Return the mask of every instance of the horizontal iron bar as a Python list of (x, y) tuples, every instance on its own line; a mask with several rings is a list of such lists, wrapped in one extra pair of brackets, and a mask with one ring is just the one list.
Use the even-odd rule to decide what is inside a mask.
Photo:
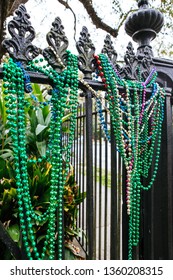
[[(50, 79), (45, 75), (41, 73), (29, 71), (26, 72), (29, 74), (31, 81), (31, 82), (36, 83), (45, 84), (49, 84), (51, 85), (52, 83)], [(4, 69), (0, 68), (0, 79), (4, 78), (3, 77), (3, 70)]]
[(154, 65), (163, 67), (170, 68), (172, 69), (173, 67), (173, 61), (168, 59), (160, 58), (153, 58)]
[[(86, 114), (82, 114), (82, 115), (77, 116), (77, 119), (81, 119), (86, 117)], [(99, 112), (96, 111), (92, 112), (92, 115), (97, 115), (98, 113)], [(108, 112), (105, 110), (107, 109), (102, 109), (102, 111), (101, 109), (102, 113)], [(68, 120), (67, 121), (68, 123)]]
[[(36, 72), (28, 71), (28, 73), (30, 77), (32, 83), (48, 84), (52, 85), (52, 81), (45, 75), (41, 73)], [(89, 86), (90, 86), (95, 90), (99, 90), (106, 91), (106, 90), (103, 83), (101, 81), (97, 81), (85, 79), (85, 80)], [(88, 90), (87, 86), (85, 86), (79, 79), (79, 88), (85, 91)], [(4, 78), (3, 77), (3, 70), (4, 69), (0, 68), (0, 79)], [(172, 89), (170, 88), (166, 88), (166, 95), (172, 92)], [(121, 91), (120, 92), (124, 90), (124, 87), (120, 86), (117, 88)], [(149, 93), (151, 91), (148, 89), (145, 90)]]

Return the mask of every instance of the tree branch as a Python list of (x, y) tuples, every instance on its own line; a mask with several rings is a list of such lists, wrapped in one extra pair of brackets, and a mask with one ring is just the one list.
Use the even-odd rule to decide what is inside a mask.
[(10, 0), (9, 3), (8, 8), (8, 12), (7, 17), (11, 15), (13, 15), (14, 11), (17, 9), (20, 4), (25, 4), (25, 3), (29, 1), (27, 0)]
[(59, 3), (65, 6), (65, 8), (70, 10), (72, 13), (74, 17), (74, 39), (76, 43), (76, 24), (77, 20), (76, 22), (76, 16), (73, 10), (68, 3), (68, 0), (66, 1), (62, 0), (58, 0)]
[(124, 14), (122, 19), (120, 23), (119, 24), (117, 31), (119, 32), (119, 31), (121, 27), (122, 26), (129, 15), (130, 14), (138, 10), (136, 9), (132, 9), (130, 10), (126, 13)]
[(99, 28), (107, 32), (114, 37), (117, 37), (118, 33), (117, 29), (115, 29), (108, 25), (104, 22), (102, 20), (97, 14), (94, 8), (93, 9), (92, 0), (79, 0), (83, 5), (91, 19), (93, 23), (96, 27), (97, 28)]

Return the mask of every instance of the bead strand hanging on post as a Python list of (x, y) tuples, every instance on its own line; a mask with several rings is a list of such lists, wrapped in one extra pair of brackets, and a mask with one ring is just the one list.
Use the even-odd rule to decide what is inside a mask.
[[(28, 65), (26, 70), (36, 71), (45, 74), (51, 80), (54, 85), (52, 92), (52, 96), (49, 102), (51, 110), (51, 119), (48, 149), (43, 160), (47, 160), (51, 163), (50, 204), (47, 210), (40, 216), (36, 214), (32, 205), (32, 200), (30, 195), (29, 184), (27, 169), (27, 161), (32, 163), (32, 159), (28, 159), (25, 140), (26, 131), (25, 122), (25, 107), (26, 103), (24, 89), (31, 92), (31, 87), (27, 73), (20, 62), (16, 63), (11, 59), (4, 66), (4, 85), (7, 103), (6, 104), (10, 131), (13, 142), (14, 161), (15, 167), (20, 222), (21, 226), (24, 245), (29, 259), (44, 259), (46, 256), (46, 251), (49, 250), (49, 259), (54, 259), (55, 253), (55, 233), (56, 211), (58, 209), (58, 237), (57, 241), (58, 245), (58, 259), (62, 259), (63, 229), (63, 189), (68, 170), (68, 166), (70, 159), (70, 151), (73, 140), (75, 128), (75, 119), (77, 115), (77, 101), (78, 75), (77, 58), (67, 50), (67, 68), (66, 66), (60, 75), (49, 65), (40, 66), (44, 59), (36, 60)], [(106, 108), (111, 116), (113, 131), (116, 142), (117, 149), (123, 158), (127, 173), (126, 188), (127, 213), (129, 217), (129, 259), (133, 259), (133, 246), (137, 246), (140, 238), (140, 215), (141, 189), (147, 190), (151, 187), (156, 177), (158, 166), (161, 141), (161, 134), (164, 111), (164, 94), (158, 85), (155, 81), (157, 76), (154, 68), (146, 80), (138, 82), (122, 79), (104, 54), (95, 57), (98, 72), (104, 84), (107, 93), (106, 100), (110, 108)], [(35, 240), (33, 228), (31, 221), (32, 220), (42, 222), (48, 221), (48, 226), (43, 248), (42, 252), (38, 252)], [(94, 91), (85, 81), (81, 80), (82, 83), (89, 88), (94, 95), (101, 125), (107, 139), (111, 141), (103, 115), (102, 110), (103, 97)], [(61, 136), (62, 118), (66, 109), (71, 113), (69, 141), (66, 147), (62, 147), (61, 142)], [(153, 167), (152, 175), (147, 186), (142, 185), (143, 178), (148, 178), (149, 170)], [(65, 159), (65, 171), (63, 175), (63, 159)], [(119, 90), (119, 86), (124, 89), (121, 94)], [(36, 97), (31, 97), (37, 102)], [(146, 92), (149, 88), (151, 93)]]
[[(156, 70), (154, 68), (145, 81), (137, 81), (121, 79), (121, 77), (111, 64), (108, 59), (103, 53), (98, 56), (94, 56), (96, 63), (98, 72), (105, 86), (107, 93), (107, 97), (112, 123), (113, 131), (116, 142), (116, 146), (122, 157), (125, 165), (127, 175), (126, 184), (126, 191), (127, 213), (129, 216), (129, 232), (128, 255), (128, 259), (133, 259), (133, 247), (138, 245), (140, 236), (140, 231), (141, 191), (150, 189), (156, 177), (158, 167), (161, 142), (161, 136), (164, 113), (164, 94), (162, 90), (155, 81), (157, 76)], [(143, 179), (148, 178), (149, 182), (147, 186), (143, 186)], [(124, 87), (122, 93), (119, 92), (119, 86)], [(149, 178), (149, 170), (151, 170), (151, 178)]]
[[(78, 81), (78, 64), (76, 56), (67, 51), (67, 68), (60, 75), (47, 64), (47, 68), (39, 66), (32, 61), (28, 67), (28, 69), (46, 74), (50, 79), (54, 85), (50, 102), (51, 112), (51, 118), (48, 149), (44, 160), (50, 161), (51, 166), (50, 201), (48, 209), (41, 215), (37, 215), (32, 204), (27, 167), (27, 162), (31, 162), (26, 151), (26, 142), (25, 107), (26, 103), (25, 96), (25, 92), (26, 72), (20, 63), (16, 63), (10, 58), (8, 63), (4, 63), (3, 69), (4, 79), (4, 89), (8, 118), (8, 123), (13, 143), (13, 148), (15, 172), (15, 176), (17, 188), (17, 194), (19, 209), (19, 214), (22, 237), (28, 259), (45, 259), (47, 252), (49, 252), (48, 259), (55, 259), (56, 228), (55, 226), (57, 209), (58, 211), (58, 235), (57, 239), (58, 249), (58, 259), (62, 259), (63, 237), (63, 191), (66, 178), (69, 168), (71, 147), (73, 140), (77, 113)], [(38, 251), (33, 228), (32, 219), (36, 222), (43, 222), (47, 221), (47, 231), (42, 252)], [(65, 109), (69, 111), (71, 115), (70, 120), (70, 126), (69, 141), (67, 147), (62, 147), (62, 137), (61, 133), (62, 125), (62, 119), (65, 113)], [(65, 162), (65, 171), (63, 164)], [(43, 61), (42, 57), (41, 62)]]

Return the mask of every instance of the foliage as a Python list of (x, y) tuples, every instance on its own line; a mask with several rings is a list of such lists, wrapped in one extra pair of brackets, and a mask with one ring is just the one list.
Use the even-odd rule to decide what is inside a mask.
[[(14, 168), (11, 138), (9, 132), (6, 111), (5, 95), (2, 90), (0, 97), (0, 219), (11, 237), (20, 247), (21, 245), (21, 237), (19, 223), (16, 184), (14, 173)], [(26, 99), (28, 105), (26, 109), (26, 122), (27, 130), (26, 139), (28, 155), (34, 159), (45, 155), (45, 153), (48, 142), (50, 119), (50, 109), (48, 105), (35, 110), (35, 105), (33, 100), (28, 96)], [(71, 247), (71, 251), (66, 256), (73, 258), (77, 258), (74, 254), (71, 245), (74, 237), (78, 236), (80, 232), (76, 225), (78, 206), (85, 198), (85, 194), (80, 193), (79, 188), (75, 181), (73, 169), (71, 166), (64, 188), (64, 213), (65, 235), (65, 244), (68, 248), (67, 251)], [(49, 204), (51, 167), (50, 163), (45, 160), (41, 162), (36, 161), (33, 163), (28, 162), (28, 169), (30, 192), (33, 206), (36, 212), (41, 215), (47, 208)], [(35, 237), (37, 241), (38, 248), (42, 249), (47, 227), (47, 222), (41, 223), (37, 222), (34, 226)], [(48, 101), (48, 88), (43, 88), (35, 84), (33, 87), (33, 91), (36, 96), (39, 102)], [(2, 259), (10, 257), (5, 248), (0, 253), (0, 258)], [(68, 119), (68, 115), (64, 117), (64, 121)], [(65, 132), (68, 132), (65, 126), (64, 125)]]
[(80, 233), (80, 231), (76, 226), (77, 209), (77, 205), (78, 205), (83, 201), (86, 196), (86, 193), (79, 193), (79, 190), (77, 184), (76, 186), (73, 169), (71, 166), (71, 169), (67, 178), (64, 188), (64, 219), (65, 235), (65, 239), (73, 241), (72, 240), (74, 236), (78, 236)]
[[(173, 27), (172, 23), (173, 19), (173, 11), (172, 7), (173, 3), (172, 0), (161, 0), (161, 5), (157, 8), (163, 13), (164, 17), (164, 21), (165, 21), (163, 29), (161, 32), (161, 36), (160, 37), (158, 51), (160, 56), (166, 56), (170, 58), (173, 58), (173, 46), (172, 39)], [(152, 0), (153, 4), (155, 2)], [(171, 37), (171, 41), (170, 39)]]
[[(172, 0), (150, 0), (149, 3), (151, 8), (154, 8), (158, 10), (163, 14), (164, 18), (164, 25), (161, 31), (153, 43), (153, 47), (154, 51), (158, 56), (172, 58), (173, 56), (173, 48), (172, 37), (171, 35), (173, 31), (173, 27), (172, 23), (173, 17)], [(128, 5), (123, 5), (124, 0), (121, 2), (117, 0), (112, 0), (113, 8), (117, 16), (118, 30), (119, 31), (122, 26), (124, 22), (131, 13), (137, 10), (137, 0), (134, 0), (128, 1)]]

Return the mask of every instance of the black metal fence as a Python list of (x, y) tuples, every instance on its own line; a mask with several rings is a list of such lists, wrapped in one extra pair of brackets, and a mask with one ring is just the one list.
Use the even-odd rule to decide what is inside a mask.
[[(116, 150), (116, 145), (113, 141), (109, 142), (105, 137), (99, 121), (98, 113), (95, 109), (95, 101), (90, 95), (90, 101), (83, 99), (79, 105), (75, 136), (75, 140), (72, 152), (72, 164), (74, 167), (76, 180), (80, 187), (80, 192), (87, 192), (87, 199), (80, 205), (79, 210), (78, 226), (84, 234), (78, 240), (88, 259), (127, 259), (128, 255), (128, 220), (125, 197), (125, 172), (120, 154)], [(170, 93), (170, 88), (167, 88), (164, 127), (162, 137), (162, 145), (159, 168), (157, 178), (151, 190), (147, 192), (143, 191), (141, 214), (142, 219), (141, 228), (141, 237), (139, 246), (134, 250), (134, 259), (172, 259), (172, 225), (173, 227), (172, 218), (172, 171), (173, 124), (172, 111), (172, 97)], [(102, 111), (111, 131), (111, 120), (107, 111), (104, 108)], [(91, 137), (87, 141), (87, 134)], [(87, 109), (87, 101), (90, 105)], [(88, 128), (86, 127), (88, 121)]]
[[(98, 120), (98, 116), (95, 110), (92, 111), (92, 126), (89, 127), (92, 131), (92, 145), (87, 149), (92, 149), (89, 161), (89, 169), (92, 169), (92, 174), (89, 170), (89, 179), (87, 176), (87, 171), (86, 153), (87, 147), (86, 134), (86, 122), (88, 117), (86, 114), (85, 103), (79, 105), (75, 143), (73, 149), (73, 164), (75, 171), (76, 179), (80, 187), (81, 192), (87, 192), (87, 201), (80, 205), (78, 225), (85, 234), (78, 239), (88, 258), (101, 259), (127, 259), (128, 237), (128, 220), (125, 199), (125, 192), (123, 187), (125, 184), (125, 179), (122, 160), (119, 153), (115, 150), (115, 143), (109, 143), (103, 135), (101, 127)], [(162, 146), (160, 162), (157, 179), (153, 187), (150, 191), (143, 193), (141, 215), (142, 219), (140, 244), (134, 253), (135, 259), (172, 259), (172, 184), (172, 134), (173, 130), (172, 107), (170, 99), (170, 94), (167, 94), (164, 127), (162, 139)], [(107, 113), (104, 109), (105, 118), (110, 122), (109, 117)], [(93, 246), (89, 249), (90, 239)]]
[[(90, 129), (92, 134), (90, 150), (92, 150), (92, 157), (90, 153), (89, 161), (86, 163), (86, 156), (88, 145), (86, 138), (86, 123), (88, 120), (88, 116), (86, 113), (86, 106), (85, 101), (79, 105), (76, 129), (74, 145), (72, 151), (72, 164), (74, 167), (76, 180), (79, 185), (81, 193), (87, 192), (87, 200), (80, 205), (79, 210), (79, 216), (77, 225), (84, 233), (79, 241), (88, 258), (90, 258), (89, 253), (89, 244), (91, 243), (86, 241), (92, 240), (93, 243), (90, 249), (94, 259), (110, 259), (112, 254), (117, 254), (120, 258), (122, 242), (120, 237), (122, 217), (121, 206), (122, 202), (121, 198), (122, 188), (122, 161), (118, 152), (113, 151), (113, 146), (104, 135), (97, 112), (95, 109), (94, 99), (91, 104), (92, 108), (91, 123)], [(110, 116), (105, 108), (102, 110), (105, 119), (111, 130), (111, 123)], [(111, 236), (111, 228), (115, 227), (116, 224), (116, 237)], [(88, 171), (89, 175), (89, 182), (88, 184), (87, 169), (87, 163), (92, 171)], [(111, 245), (111, 238), (115, 239), (114, 240)], [(114, 232), (112, 229), (112, 235)]]
[[(81, 236), (78, 240), (88, 259), (127, 259), (128, 249), (128, 218), (126, 209), (125, 194), (125, 173), (122, 161), (119, 154), (116, 150), (116, 144), (112, 136), (111, 144), (104, 136), (99, 121), (98, 113), (96, 113), (93, 95), (93, 90), (106, 92), (102, 82), (91, 79), (94, 70), (93, 57), (95, 50), (86, 27), (83, 27), (81, 35), (77, 44), (79, 68), (84, 73), (84, 79), (79, 81), (79, 87), (82, 92), (78, 108), (78, 113), (74, 144), (72, 150), (71, 160), (75, 171), (76, 180), (80, 188), (81, 193), (86, 193), (86, 198), (83, 203), (79, 205), (79, 213), (77, 225), (81, 230)], [(125, 54), (125, 63), (123, 67), (117, 64), (117, 55), (112, 43), (110, 36), (106, 37), (102, 51), (107, 55), (113, 65), (117, 67), (122, 77), (130, 79), (137, 79), (135, 69), (140, 66), (142, 76), (148, 74), (154, 65), (158, 73), (158, 83), (164, 87), (166, 92), (166, 100), (164, 126), (162, 137), (162, 147), (158, 175), (153, 187), (150, 191), (143, 193), (142, 200), (141, 215), (142, 219), (141, 228), (141, 237), (139, 245), (133, 252), (135, 259), (173, 259), (173, 145), (172, 93), (173, 85), (173, 62), (169, 60), (159, 59), (154, 58), (150, 44), (153, 34), (159, 31), (163, 23), (161, 16), (156, 10), (153, 15), (157, 15), (157, 20), (149, 27), (144, 25), (149, 21), (146, 20), (147, 12), (150, 13), (146, 6), (146, 1), (139, 1), (139, 11), (136, 12), (135, 17), (140, 19), (140, 29), (138, 24), (133, 22), (133, 15), (126, 24), (126, 31), (138, 41), (139, 47), (135, 55), (132, 44), (128, 44), (127, 50)], [(60, 72), (53, 52), (55, 52), (63, 60), (68, 43), (62, 27), (61, 20), (57, 17), (56, 22), (51, 32), (54, 39), (53, 46), (50, 44), (50, 63), (54, 67)], [(22, 55), (24, 64), (30, 59), (21, 39), (22, 38), (18, 38), (17, 51), (11, 52), (11, 48), (8, 44), (4, 44), (11, 56), (18, 61)], [(30, 75), (32, 82), (49, 83), (47, 76), (31, 72)], [(111, 133), (111, 120), (106, 108), (102, 112)], [(27, 32), (29, 29), (27, 25), (19, 24), (20, 19), (18, 17), (16, 27), (20, 31), (21, 27)], [(0, 230), (0, 237), (2, 241), (6, 239), (3, 229), (3, 224)], [(68, 135), (64, 133), (63, 138), (64, 142), (68, 140)], [(20, 13), (25, 15), (26, 11), (22, 6)], [(37, 55), (36, 49), (33, 48), (33, 54)], [(16, 40), (16, 32), (12, 39)], [(141, 19), (141, 13), (145, 16)], [(59, 48), (62, 42), (63, 47)], [(2, 68), (0, 74), (2, 78)], [(4, 242), (7, 246), (9, 242)], [(52, 47), (55, 51), (51, 52)], [(122, 91), (123, 87), (118, 89)]]

